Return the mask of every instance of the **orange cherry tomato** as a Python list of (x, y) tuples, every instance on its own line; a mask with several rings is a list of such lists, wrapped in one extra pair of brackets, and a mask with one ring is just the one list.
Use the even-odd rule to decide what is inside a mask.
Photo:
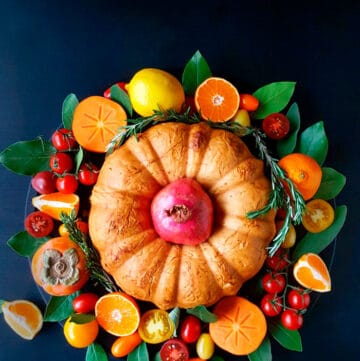
[(248, 111), (256, 111), (259, 106), (259, 100), (254, 96), (250, 94), (240, 94), (240, 103), (239, 107)]
[(306, 209), (302, 219), (302, 224), (306, 230), (312, 233), (317, 233), (321, 232), (329, 227), (333, 223), (335, 214), (334, 215), (334, 210), (332, 206), (326, 201), (321, 199), (313, 199), (306, 204)]
[(111, 349), (111, 353), (113, 356), (118, 358), (123, 357), (127, 355), (135, 349), (142, 341), (142, 340), (138, 332), (136, 332), (132, 334), (127, 336), (123, 336), (116, 339), (112, 345)]
[(37, 249), (32, 259), (31, 269), (34, 280), (39, 285), (49, 294), (55, 296), (63, 296), (71, 294), (83, 287), (88, 280), (89, 274), (86, 264), (86, 257), (81, 248), (67, 237), (56, 237), (49, 240)]
[(76, 348), (83, 348), (88, 346), (94, 342), (97, 337), (99, 331), (99, 327), (97, 322), (95, 318), (94, 318), (88, 322), (82, 323), (78, 323), (72, 320), (72, 317), (69, 317), (66, 321), (63, 329), (64, 335), (68, 343), (72, 346)]

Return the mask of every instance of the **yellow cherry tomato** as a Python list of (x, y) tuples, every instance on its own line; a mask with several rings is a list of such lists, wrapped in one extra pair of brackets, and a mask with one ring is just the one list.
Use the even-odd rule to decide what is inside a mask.
[(196, 351), (198, 356), (202, 359), (206, 360), (210, 359), (213, 355), (214, 354), (215, 346), (214, 342), (211, 337), (209, 333), (202, 333), (196, 343)]
[(323, 231), (329, 227), (333, 223), (335, 214), (334, 215), (334, 210), (332, 206), (326, 201), (321, 199), (314, 199), (306, 203), (306, 208), (302, 220), (302, 224), (306, 230), (312, 233), (318, 233)]
[(97, 337), (99, 331), (99, 327), (97, 322), (95, 318), (87, 322), (79, 323), (74, 321), (71, 315), (66, 321), (63, 329), (64, 335), (68, 343), (72, 346), (76, 348), (84, 348), (88, 346), (94, 342)]
[(174, 324), (169, 315), (165, 310), (157, 309), (152, 309), (145, 312), (141, 317), (139, 326), (138, 331), (140, 336), (146, 343), (155, 344), (163, 342), (168, 339), (173, 335), (174, 329)]
[[(77, 220), (76, 223), (77, 226), (82, 233), (88, 234), (88, 223), (80, 220)], [(65, 224), (61, 224), (58, 230), (60, 235), (63, 236), (69, 236), (69, 232), (66, 227)]]
[[(283, 242), (281, 245), (282, 248), (289, 248), (293, 247), (296, 241), (296, 232), (295, 228), (292, 223), (290, 223), (288, 232), (287, 232)], [(283, 223), (283, 221), (279, 221), (275, 223), (278, 231), (281, 227)]]

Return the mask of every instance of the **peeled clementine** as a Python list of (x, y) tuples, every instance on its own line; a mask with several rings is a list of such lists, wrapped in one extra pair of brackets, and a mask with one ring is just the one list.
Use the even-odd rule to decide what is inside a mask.
[(25, 339), (30, 340), (34, 338), (37, 333), (41, 330), (43, 323), (43, 317), (41, 312), (37, 306), (33, 303), (29, 301), (25, 300), (14, 300), (16, 301), (7, 302), (5, 301), (2, 305), (2, 310), (4, 315), (4, 319), (7, 324), (20, 336)]
[(299, 153), (292, 153), (287, 155), (280, 159), (278, 163), (279, 167), (285, 171), (287, 176), (293, 183), (305, 200), (309, 200), (314, 196), (318, 189), (320, 185), (322, 177), (322, 171), (320, 166), (315, 159), (305, 154)]
[(322, 258), (318, 255), (313, 253), (308, 253), (303, 255), (302, 255), (294, 265), (293, 272), (294, 277), (299, 284), (306, 288), (319, 292), (329, 292), (331, 289), (331, 280), (329, 272), (327, 267), (325, 263)]
[(32, 205), (39, 210), (42, 211), (57, 220), (60, 220), (60, 216), (63, 211), (66, 215), (70, 215), (72, 211), (75, 211), (75, 215), (77, 214), (79, 209), (80, 203), (80, 199), (78, 195), (74, 194), (66, 194), (59, 192), (53, 192), (55, 193), (45, 194), (39, 195), (32, 198)]
[(130, 296), (122, 292), (113, 292), (103, 295), (97, 302), (95, 308), (95, 316), (100, 326), (109, 333), (116, 336), (125, 336), (130, 335), (136, 331), (140, 322), (140, 311), (137, 302)]
[(210, 77), (200, 84), (196, 90), (194, 99), (196, 107), (199, 112), (204, 119), (216, 122), (224, 122), (229, 120), (235, 116), (239, 108), (240, 101), (240, 97), (238, 92), (234, 85), (233, 85), (228, 81), (222, 78), (216, 77)]

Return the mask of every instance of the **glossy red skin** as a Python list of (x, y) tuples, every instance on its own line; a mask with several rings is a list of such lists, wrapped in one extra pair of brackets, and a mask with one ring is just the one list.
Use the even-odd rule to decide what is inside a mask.
[(262, 278), (262, 283), (263, 287), (266, 292), (274, 294), (282, 292), (284, 289), (286, 284), (286, 280), (284, 276), (282, 274), (269, 272)]
[(192, 343), (196, 342), (200, 335), (202, 330), (202, 327), (200, 319), (192, 315), (187, 315), (182, 322), (180, 330), (180, 336), (183, 341), (187, 343)]
[(260, 305), (263, 312), (266, 316), (270, 317), (274, 317), (280, 314), (283, 308), (282, 302), (281, 298), (268, 293), (269, 294), (265, 294), (261, 301)]
[(307, 309), (310, 304), (311, 299), (310, 298), (310, 294), (303, 290), (293, 289), (288, 293), (287, 300), (287, 301), (290, 307), (297, 310), (303, 310)]
[(69, 154), (59, 152), (51, 156), (50, 161), (50, 167), (52, 171), (58, 174), (63, 174), (71, 171), (73, 167), (73, 160)]
[(275, 271), (281, 271), (285, 269), (290, 263), (288, 257), (288, 250), (287, 250), (283, 248), (279, 248), (272, 257), (267, 257), (265, 263), (268, 268)]
[(93, 293), (89, 292), (87, 293), (83, 293), (78, 296), (72, 301), (72, 305), (75, 312), (78, 313), (90, 313), (94, 311), (96, 302), (99, 298), (99, 296)]
[(164, 343), (161, 348), (160, 350), (160, 354), (161, 360), (173, 361), (184, 360), (182, 361), (187, 361), (189, 358), (189, 351), (187, 346), (182, 340), (173, 338)]
[(67, 194), (75, 193), (78, 187), (78, 182), (75, 175), (69, 174), (67, 174), (62, 177), (57, 178), (56, 183), (56, 187), (59, 192)]
[(301, 328), (303, 324), (303, 316), (295, 311), (290, 309), (286, 309), (281, 315), (281, 322), (284, 327), (290, 330), (297, 330)]
[(64, 128), (60, 128), (54, 132), (51, 138), (52, 143), (56, 150), (61, 151), (66, 151), (73, 150), (77, 145), (77, 143), (73, 134), (71, 130), (69, 129)]
[(266, 135), (270, 138), (276, 140), (280, 140), (286, 137), (288, 134), (290, 130), (290, 124), (288, 118), (284, 115), (280, 113), (273, 113), (268, 116), (263, 120), (262, 125), (263, 130)]
[(95, 184), (98, 178), (99, 172), (99, 168), (93, 164), (88, 163), (84, 163), (79, 167), (78, 178), (79, 182), (84, 185), (91, 186)]
[(52, 218), (48, 215), (41, 211), (36, 211), (29, 214), (25, 219), (24, 225), (27, 232), (32, 236), (37, 238), (46, 237), (51, 233), (54, 228), (54, 222)]
[(49, 171), (41, 171), (34, 175), (34, 176), (31, 181), (32, 188), (37, 192), (41, 194), (48, 194), (52, 193), (56, 191), (56, 176), (53, 172)]

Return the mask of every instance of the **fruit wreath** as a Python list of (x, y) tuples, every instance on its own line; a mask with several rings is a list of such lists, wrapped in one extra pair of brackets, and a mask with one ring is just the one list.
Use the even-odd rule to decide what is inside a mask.
[(43, 322), (62, 322), (65, 339), (74, 347), (86, 349), (86, 361), (106, 360), (110, 357), (134, 360), (225, 360), (235, 356), (246, 356), (251, 360), (271, 361), (271, 342), (277, 342), (291, 351), (302, 351), (300, 330), (309, 307), (318, 295), (331, 290), (331, 280), (328, 267), (320, 253), (334, 241), (346, 220), (346, 205), (336, 206), (334, 200), (345, 186), (345, 177), (335, 169), (323, 166), (328, 152), (328, 141), (322, 120), (301, 130), (299, 107), (291, 101), (296, 83), (287, 81), (266, 84), (250, 95), (224, 78), (214, 77), (205, 58), (198, 50), (184, 67), (181, 81), (166, 71), (153, 68), (140, 69), (128, 82), (118, 82), (102, 93), (79, 101), (73, 93), (67, 96), (62, 105), (62, 123), (48, 141), (41, 138), (12, 144), (0, 154), (2, 165), (19, 174), (31, 176), (28, 200), (31, 206), (24, 223), (24, 229), (10, 238), (7, 243), (16, 253), (30, 258), (32, 275), (48, 302), (44, 313), (29, 300), (1, 301), (1, 308), (6, 322), (23, 338), (32, 339), (41, 329)]

